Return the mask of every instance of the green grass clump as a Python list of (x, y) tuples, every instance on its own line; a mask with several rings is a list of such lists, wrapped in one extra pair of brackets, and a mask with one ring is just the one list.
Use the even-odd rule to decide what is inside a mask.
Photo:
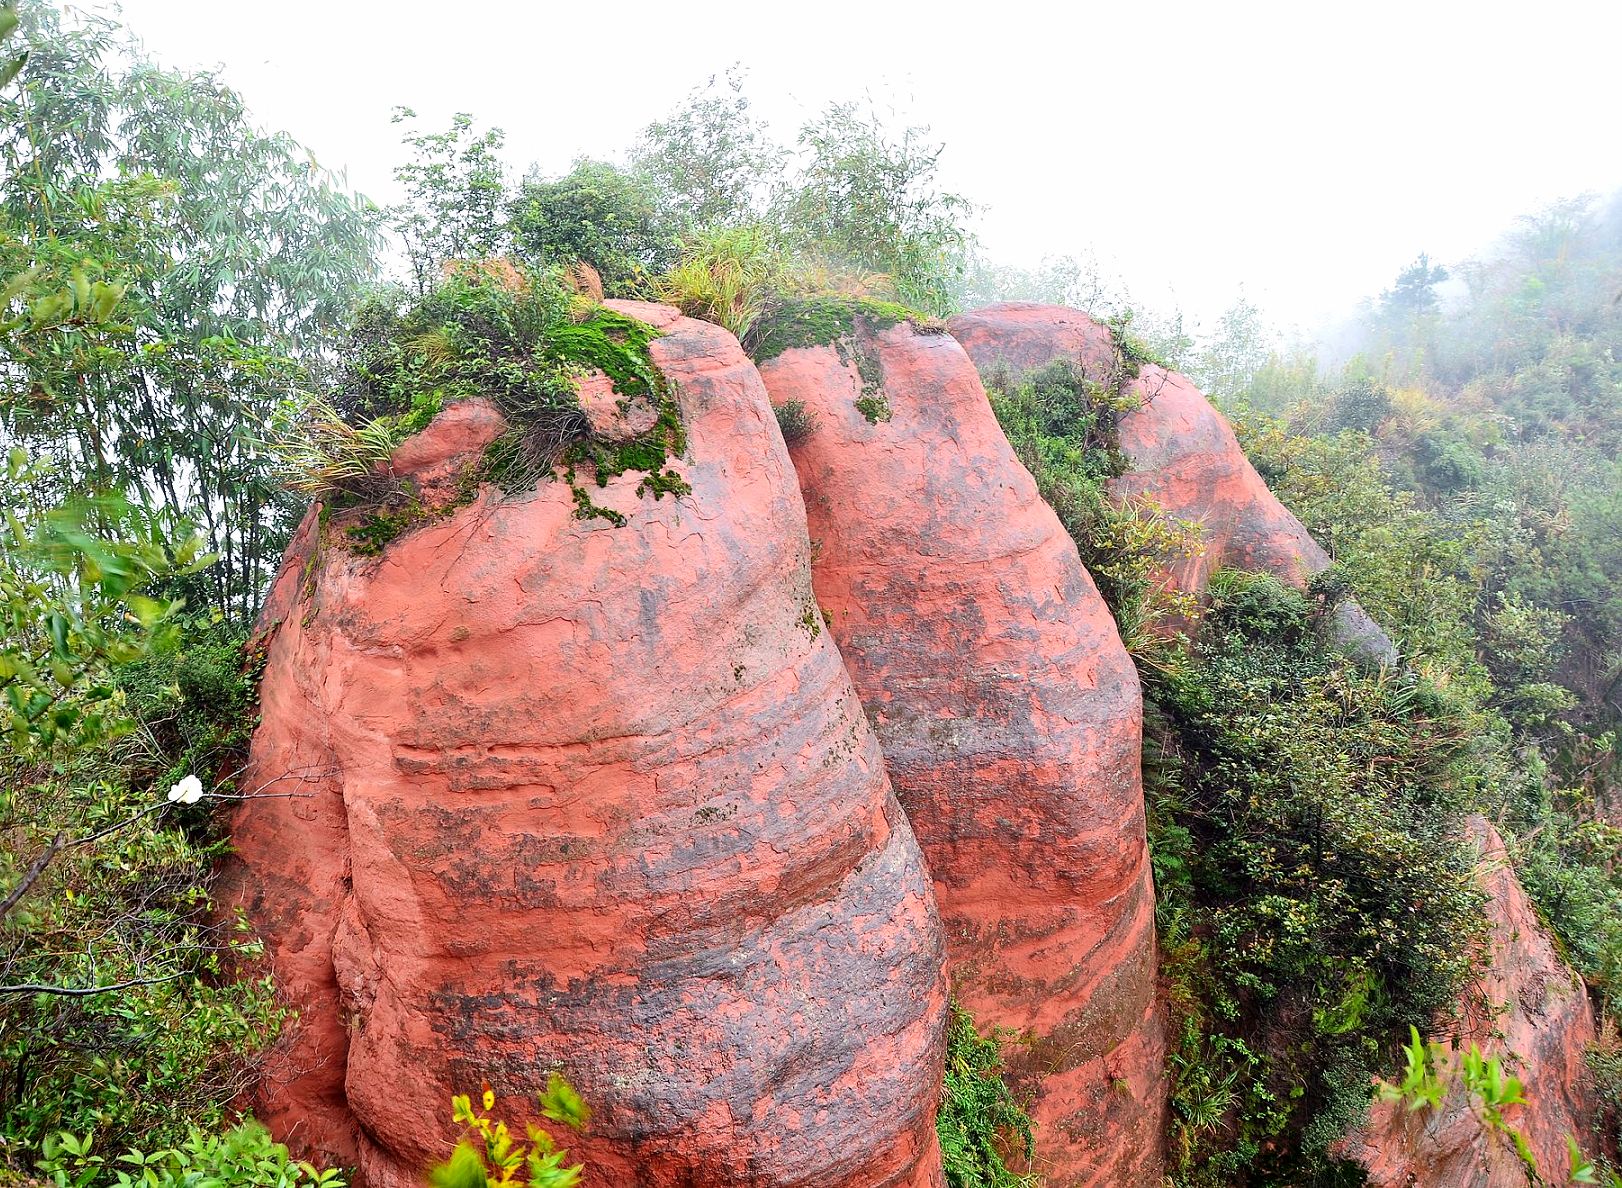
[(1033, 1124), (1003, 1078), (1003, 1064), (996, 1036), (981, 1036), (969, 1014), (955, 1003), (950, 1006), (947, 1055), (942, 1097), (936, 1123), (947, 1181), (951, 1188), (1037, 1188), (1039, 1177), (1009, 1171), (1008, 1158), (1029, 1159), (1033, 1144)]
[(743, 342), (768, 305), (788, 266), (782, 249), (771, 229), (755, 224), (699, 231), (687, 238), (679, 262), (653, 283), (656, 298), (680, 308), (684, 314), (721, 325)]

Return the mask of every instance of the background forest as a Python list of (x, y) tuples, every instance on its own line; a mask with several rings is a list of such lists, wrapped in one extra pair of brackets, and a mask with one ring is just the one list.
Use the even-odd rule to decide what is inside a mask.
[[(1285, 349), (1254, 307), (1241, 302), (1204, 336), (1139, 308), (1071, 258), (1023, 272), (986, 261), (973, 236), (974, 204), (937, 184), (938, 147), (923, 128), (891, 128), (858, 103), (831, 105), (782, 145), (754, 118), (739, 75), (710, 80), (614, 160), (582, 160), (563, 176), (514, 173), (500, 132), (463, 115), (439, 131), (400, 107), (402, 204), (382, 210), (348, 190), (286, 135), (264, 133), (218, 76), (162, 68), (115, 22), (32, 1), (0, 11), (6, 63), (0, 97), (0, 436), (8, 453), (0, 573), (0, 832), (0, 1174), (83, 1188), (113, 1183), (335, 1184), (342, 1172), (297, 1166), (232, 1106), (283, 1018), (272, 984), (249, 973), (255, 938), (211, 910), (210, 877), (230, 801), (277, 790), (239, 786), (255, 706), (256, 655), (244, 648), (269, 580), (310, 495), (386, 452), (503, 349), (537, 350), (531, 314), (446, 262), (506, 256), (563, 304), (577, 295), (654, 297), (726, 326), (755, 349), (810, 302), (860, 303), (922, 320), (1010, 297), (1074, 304), (1112, 323), (1127, 358), (1186, 369), (1221, 405), (1263, 477), (1337, 561), (1306, 595), (1253, 575), (1220, 574), (1196, 641), (1163, 629), (1184, 612), (1151, 580), (1155, 559), (1197, 545), (1197, 528), (1107, 500), (1117, 396), (1067, 373), (987, 377), (994, 409), (1105, 592), (1142, 672), (1150, 705), (1146, 762), (1165, 975), (1178, 1026), (1171, 1062), (1176, 1183), (1355, 1183), (1330, 1147), (1366, 1109), (1374, 1076), (1396, 1077), (1407, 1036), (1449, 1009), (1480, 958), (1480, 906), (1459, 824), (1476, 812), (1500, 826), (1527, 891), (1610, 1021), (1622, 1004), (1622, 778), (1617, 745), (1622, 693), (1622, 196), (1577, 199), (1531, 216), (1469, 262), (1414, 261), (1324, 348)], [(1022, 1115), (997, 1078), (997, 1047), (957, 1017), (940, 1128), (954, 1185), (1015, 1185), (1002, 1156), (1019, 1145)], [(1334, 650), (1320, 628), (1327, 609), (1353, 595), (1397, 640), (1400, 670), (1370, 673)], [(1602, 1133), (1572, 1137), (1602, 1164), (1617, 1153), (1622, 1044), (1611, 1021), (1589, 1059), (1610, 1111)], [(447, 335), (444, 356), (413, 347), (428, 330)]]

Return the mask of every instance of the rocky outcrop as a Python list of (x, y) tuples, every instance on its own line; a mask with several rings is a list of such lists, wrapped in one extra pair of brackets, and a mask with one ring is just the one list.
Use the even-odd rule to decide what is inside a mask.
[[(1442, 1038), (1464, 1049), (1474, 1042), (1524, 1080), (1529, 1106), (1509, 1110), (1508, 1121), (1526, 1134), (1545, 1180), (1564, 1184), (1570, 1171), (1565, 1136), (1586, 1136), (1592, 1109), (1584, 1067), (1584, 1051), (1594, 1036), (1594, 1017), (1581, 981), (1560, 959), (1505, 857), (1501, 840), (1485, 821), (1470, 826), (1483, 855), (1481, 874), (1493, 940), (1486, 972), (1459, 1007), (1464, 1024)], [(1230, 427), (1185, 376), (1145, 363), (1127, 383), (1140, 405), (1120, 418), (1120, 446), (1130, 469), (1111, 485), (1116, 497), (1147, 497), (1170, 515), (1202, 523), (1205, 555), (1174, 564), (1170, 578), (1181, 589), (1197, 592), (1220, 564), (1265, 571), (1299, 586), (1328, 566), (1330, 558), (1271, 492), (1245, 457)], [(1440, 1111), (1407, 1112), (1400, 1104), (1376, 1103), (1368, 1126), (1344, 1142), (1343, 1153), (1361, 1162), (1379, 1187), (1508, 1188), (1528, 1182), (1522, 1163), (1504, 1136), (1488, 1134), (1457, 1083)], [(1061, 358), (1073, 359), (1100, 383), (1119, 384), (1127, 371), (1110, 329), (1074, 310), (1014, 302), (954, 318), (948, 326), (982, 369), (1005, 364), (1018, 374)], [(1355, 603), (1338, 607), (1337, 630), (1342, 643), (1369, 659), (1390, 663), (1396, 652), (1383, 632)]]
[(728, 333), (658, 306), (618, 307), (663, 328), (653, 358), (675, 389), (689, 434), (685, 456), (670, 463), (692, 487), (678, 499), (639, 495), (635, 472), (590, 489), (593, 503), (624, 515), (625, 525), (577, 518), (569, 485), (557, 480), (512, 498), (487, 487), (463, 507), (451, 496), (503, 421), (478, 401), (452, 407), (395, 456), (395, 469), (446, 495), (435, 513), (370, 559), (343, 547), (344, 513), (306, 519), (271, 597), (267, 669), (247, 786), (265, 791), (240, 809), (225, 891), (257, 927), (282, 990), (297, 1013), (269, 1060), (255, 1106), (279, 1137), (359, 1169), (372, 1188), (412, 1185), (450, 1146), (449, 1095), (491, 1085), (503, 1114), (523, 1121), (551, 1070), (562, 1069), (595, 1112), (588, 1136), (565, 1136), (593, 1185), (937, 1185), (941, 1180), (934, 1131), (946, 998), (941, 927), (922, 860), (838, 652), (815, 611), (802, 499), (758, 376)]
[[(1434, 1038), (1461, 1052), (1473, 1043), (1525, 1083), (1526, 1106), (1507, 1108), (1504, 1120), (1526, 1136), (1544, 1184), (1566, 1184), (1571, 1172), (1566, 1136), (1586, 1145), (1595, 1106), (1583, 1058), (1596, 1035), (1594, 1014), (1581, 979), (1559, 957), (1510, 867), (1499, 834), (1479, 817), (1471, 823), (1471, 834), (1481, 851), (1480, 881), (1487, 898), (1491, 951), (1488, 969), (1461, 1004), (1462, 1022)], [(1523, 1188), (1529, 1182), (1525, 1168), (1506, 1135), (1488, 1132), (1459, 1082), (1456, 1055), (1442, 1070), (1454, 1083), (1441, 1109), (1410, 1111), (1402, 1103), (1376, 1102), (1367, 1125), (1342, 1143), (1342, 1153), (1364, 1165), (1374, 1188)]]
[(1161, 1025), (1154, 1004), (1155, 948), (1140, 773), (1141, 701), (1136, 671), (1075, 548), (998, 428), (972, 363), (953, 338), (901, 323), (884, 328), (857, 315), (853, 332), (830, 345), (796, 347), (762, 362), (761, 372), (775, 404), (802, 401), (817, 427), (791, 447), (811, 525), (815, 593), (880, 737), (896, 790), (924, 850), (945, 925), (953, 990), (981, 1025), (1013, 1028), (1019, 1040), (1004, 1047), (1016, 1091), (1034, 1093), (1038, 1168), (1051, 1186), (1157, 1184), (1164, 1103)]
[[(982, 370), (1005, 364), (1017, 373), (1038, 368), (1062, 357), (1079, 363), (1090, 379), (1112, 386), (1124, 382), (1140, 404), (1119, 420), (1119, 443), (1130, 469), (1112, 483), (1112, 494), (1122, 498), (1147, 498), (1168, 515), (1201, 524), (1204, 551), (1197, 556), (1173, 561), (1170, 577), (1179, 590), (1202, 591), (1212, 569), (1226, 566), (1266, 572), (1299, 587), (1330, 564), (1331, 558), (1268, 488), (1247, 459), (1230, 426), (1186, 376), (1152, 364), (1141, 364), (1132, 377), (1109, 328), (1077, 310), (1029, 303), (1003, 303), (953, 318), (948, 327)], [(1374, 661), (1393, 662), (1397, 656), (1389, 638), (1355, 603), (1343, 602), (1336, 610), (1337, 636), (1347, 648)]]

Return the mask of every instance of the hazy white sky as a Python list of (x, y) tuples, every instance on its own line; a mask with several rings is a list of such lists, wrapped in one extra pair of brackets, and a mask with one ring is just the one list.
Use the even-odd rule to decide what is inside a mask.
[(506, 129), (511, 163), (561, 172), (577, 154), (614, 156), (697, 83), (739, 60), (749, 68), (753, 101), (783, 139), (830, 100), (868, 95), (945, 141), (944, 181), (986, 207), (979, 229), (992, 254), (1014, 264), (1090, 249), (1148, 305), (1179, 305), (1206, 326), (1242, 290), (1284, 326), (1318, 322), (1382, 287), (1420, 250), (1447, 261), (1474, 253), (1515, 218), (1563, 196), (1622, 187), (1622, 85), (1615, 65), (1622, 40), (1622, 2), (1468, 3), (1081, 3), (779, 3), (415, 2), (411, 0), (123, 0), (124, 18), (162, 61), (179, 66), (220, 65), (263, 124), (288, 130), (373, 199), (387, 201), (400, 151), (389, 108), (406, 103), (437, 127), (458, 109)]

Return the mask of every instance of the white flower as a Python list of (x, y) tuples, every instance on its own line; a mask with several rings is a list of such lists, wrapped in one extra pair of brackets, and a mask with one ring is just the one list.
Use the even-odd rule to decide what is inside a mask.
[(200, 780), (194, 775), (187, 775), (169, 789), (167, 798), (169, 802), (190, 805), (196, 804), (203, 798), (204, 790)]

